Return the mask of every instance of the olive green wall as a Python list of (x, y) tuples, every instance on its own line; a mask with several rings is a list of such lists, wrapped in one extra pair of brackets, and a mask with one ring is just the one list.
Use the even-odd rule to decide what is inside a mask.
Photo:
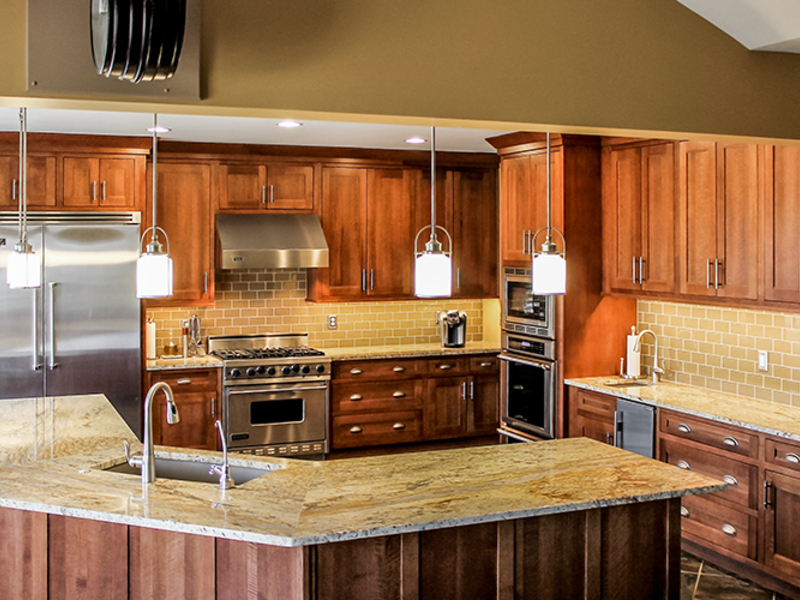
[[(202, 53), (203, 108), (279, 109), (544, 124), (589, 131), (588, 127), (738, 135), (800, 139), (797, 103), (800, 98), (800, 55), (751, 52), (673, 0), (248, 0), (203, 0)], [(0, 97), (24, 96), (25, 0), (0, 1), (0, 21), (4, 24), (0, 58)]]

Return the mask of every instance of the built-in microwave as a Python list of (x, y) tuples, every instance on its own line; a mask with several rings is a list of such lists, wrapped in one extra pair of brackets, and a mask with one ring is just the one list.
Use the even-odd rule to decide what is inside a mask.
[(529, 335), (555, 339), (555, 301), (554, 296), (536, 296), (532, 294), (531, 270), (525, 268), (505, 267), (504, 272), (504, 302), (503, 329), (512, 332), (517, 332)]

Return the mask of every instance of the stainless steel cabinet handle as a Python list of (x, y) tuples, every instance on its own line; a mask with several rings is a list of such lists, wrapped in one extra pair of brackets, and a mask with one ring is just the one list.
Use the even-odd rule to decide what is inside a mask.
[(359, 394), (354, 394), (349, 397), (350, 401), (361, 401), (363, 398), (363, 396)]
[(216, 410), (215, 406), (216, 402), (216, 398), (212, 396), (211, 401), (211, 416), (214, 417), (216, 416)]
[(447, 370), (451, 369), (453, 365), (449, 364), (443, 364), (439, 366), (440, 371), (441, 370)]
[(734, 447), (738, 447), (739, 443), (737, 439), (731, 436), (727, 436), (723, 438), (723, 443), (726, 445)]
[(793, 453), (788, 453), (784, 456), (786, 460), (795, 464), (800, 464), (800, 455)]
[(205, 274), (204, 272), (204, 294), (208, 294), (209, 288), (208, 282), (209, 280), (209, 276), (207, 271)]
[(186, 385), (191, 384), (192, 380), (191, 378), (182, 378), (177, 380), (177, 384), (180, 385)]
[(772, 503), (770, 499), (770, 495), (769, 490), (770, 492), (771, 485), (768, 481), (764, 481), (764, 499), (763, 504), (765, 509), (769, 509), (772, 505)]
[(354, 426), (349, 429), (350, 433), (357, 434), (363, 432), (362, 427), (358, 426)]
[(731, 486), (737, 486), (739, 482), (738, 481), (734, 476), (730, 475), (724, 475), (722, 479), (727, 484)]
[(719, 289), (720, 287), (720, 282), (719, 271), (721, 263), (720, 259), (715, 259), (714, 264), (715, 262), (715, 289)]
[(711, 284), (710, 280), (711, 260), (707, 258), (707, 269), (706, 276), (707, 274), (706, 281), (706, 288), (709, 289)]
[(49, 325), (48, 329), (49, 333), (49, 346), (50, 350), (49, 355), (49, 362), (48, 366), (51, 371), (59, 365), (56, 361), (55, 320), (54, 316), (55, 312), (54, 306), (55, 304), (55, 292), (56, 282), (50, 282), (49, 284), (50, 293), (49, 316)]
[(456, 286), (459, 290), (460, 288), (460, 268), (457, 268), (456, 271), (456, 276), (457, 274), (456, 281)]
[(396, 430), (401, 430), (405, 429), (405, 424), (401, 422), (398, 422), (393, 425), (393, 429)]
[(396, 391), (393, 393), (393, 397), (396, 398), (401, 398), (406, 396), (406, 394), (404, 392), (400, 391)]
[(680, 510), (680, 513), (682, 517), (690, 517), (690, 513), (688, 509), (682, 506)]
[(482, 367), (489, 367), (493, 366), (494, 363), (492, 362), (481, 362), (480, 365)]
[(633, 284), (637, 284), (637, 271), (636, 273), (637, 265), (637, 259), (634, 255), (632, 258), (632, 280)]
[(527, 255), (528, 253), (528, 245), (527, 241), (528, 233), (527, 231), (523, 230), (523, 234), (522, 238), (523, 244), (522, 243), (523, 249), (523, 254)]
[(606, 443), (610, 445), (612, 445), (613, 441), (612, 439), (612, 435), (610, 432), (606, 432)]
[(403, 372), (406, 370), (405, 367), (401, 366), (397, 366), (393, 368), (393, 370), (394, 372), (399, 373)]
[(362, 370), (357, 368), (354, 368), (350, 370), (350, 372), (351, 374), (356, 375), (362, 374), (363, 372)]
[(374, 288), (374, 269), (370, 269), (370, 290), (373, 290)]
[(17, 180), (15, 179), (13, 180), (12, 181), (12, 200), (16, 200), (17, 198)]
[(93, 181), (92, 184), (92, 199), (93, 201), (97, 201), (97, 181)]
[(366, 269), (362, 269), (362, 280), (361, 287), (362, 291), (366, 291)]
[(271, 185), (269, 187), (269, 201), (270, 203), (274, 203), (274, 187), (275, 186)]
[(466, 400), (467, 387), (467, 383), (466, 382), (462, 382), (461, 387), (461, 395), (462, 399)]
[(469, 397), (470, 399), (474, 400), (474, 381), (470, 381), (469, 384)]
[(731, 536), (735, 536), (737, 535), (737, 531), (735, 527), (729, 524), (724, 524), (721, 529), (724, 533)]
[(691, 470), (691, 467), (689, 463), (683, 460), (679, 460), (676, 464), (677, 467), (686, 470)]
[(103, 181), (102, 184), (102, 199), (104, 202), (107, 198), (107, 188), (106, 181)]
[(33, 304), (33, 317), (32, 322), (33, 328), (32, 332), (33, 336), (33, 362), (32, 366), (34, 371), (37, 371), (41, 369), (41, 359), (39, 337), (39, 317), (38, 296), (39, 292), (37, 289), (33, 289)]
[(643, 272), (645, 261), (640, 255), (639, 260), (639, 284), (643, 284), (645, 280), (644, 275), (644, 270)]
[(266, 204), (266, 186), (262, 184), (261, 204)]
[(682, 433), (691, 433), (691, 428), (687, 425), (682, 423), (678, 425), (677, 429)]

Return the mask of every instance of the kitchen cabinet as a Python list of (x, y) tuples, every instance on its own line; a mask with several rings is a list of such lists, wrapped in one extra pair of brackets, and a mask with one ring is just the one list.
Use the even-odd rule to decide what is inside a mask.
[(142, 208), (140, 199), (144, 198), (143, 181), (142, 175), (145, 168), (145, 157), (113, 156), (98, 157), (90, 156), (66, 156), (61, 159), (62, 204), (65, 209), (74, 210), (86, 209), (109, 210), (133, 210)]
[[(214, 277), (213, 244), (213, 228), (211, 214), (211, 165), (207, 163), (158, 161), (158, 182), (157, 225), (165, 231), (168, 237), (170, 254), (173, 259), (173, 295), (169, 298), (146, 301), (148, 306), (204, 306), (213, 303)], [(148, 204), (143, 229), (152, 225), (152, 197), (148, 193)], [(163, 234), (160, 234), (160, 241), (167, 247)], [(152, 182), (152, 174), (150, 169), (148, 179)], [(145, 245), (150, 239), (149, 233), (145, 239)]]
[[(56, 186), (57, 160), (55, 156), (47, 155), (38, 155), (29, 153), (27, 161), (27, 206), (32, 209), (52, 209), (57, 205)], [(18, 210), (20, 189), (18, 155), (0, 155), (0, 210)]]
[(800, 220), (800, 148), (785, 146), (766, 147), (764, 153), (765, 165), (764, 170), (766, 182), (763, 196), (764, 236), (763, 254), (764, 258), (764, 294), (767, 301), (800, 303), (800, 238), (797, 234), (796, 225)]
[(754, 300), (758, 299), (758, 223), (759, 171), (758, 146), (750, 144), (720, 144), (709, 142), (680, 142), (679, 147), (679, 201), (678, 244), (680, 293), (685, 294)]
[(262, 163), (224, 162), (218, 165), (219, 195), (219, 207), (221, 211), (256, 210), (311, 211), (314, 207), (314, 186), (315, 170), (313, 165), (285, 163)]
[(578, 388), (573, 387), (569, 388), (568, 412), (568, 437), (585, 437), (611, 445), (615, 444), (615, 427), (614, 416), (617, 406), (617, 400), (614, 396), (589, 391)]
[(173, 391), (180, 418), (179, 423), (172, 425), (166, 424), (166, 398), (162, 391), (155, 396), (152, 412), (154, 444), (190, 448), (216, 450), (218, 446), (218, 436), (215, 426), (215, 421), (221, 418), (221, 381), (220, 368), (195, 369), (149, 372), (148, 388), (159, 381), (169, 384)]
[(790, 577), (800, 584), (800, 521), (800, 444), (792, 443), (782, 439), (766, 437), (766, 458), (764, 512), (765, 525), (764, 562), (769, 566)]
[(673, 292), (675, 288), (675, 192), (674, 144), (650, 141), (631, 145), (604, 147), (602, 160), (604, 247), (604, 288), (609, 291)]

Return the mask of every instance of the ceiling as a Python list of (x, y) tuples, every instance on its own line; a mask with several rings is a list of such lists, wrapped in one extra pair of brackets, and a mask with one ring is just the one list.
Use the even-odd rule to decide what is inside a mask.
[(800, 2), (796, 0), (677, 0), (682, 4), (701, 16), (751, 50), (800, 53)]
[[(424, 126), (390, 125), (302, 120), (303, 126), (290, 129), (277, 127), (278, 119), (241, 117), (162, 114), (158, 116), (158, 123), (172, 130), (159, 135), (160, 138), (181, 141), (343, 147), (388, 149), (428, 149), (430, 144), (411, 145), (404, 141), (414, 135), (430, 140), (430, 129)], [(28, 132), (35, 132), (135, 136), (150, 136), (146, 129), (153, 125), (153, 114), (145, 113), (28, 108)], [(436, 149), (443, 151), (496, 153), (484, 139), (507, 132), (494, 130), (436, 127)], [(19, 131), (19, 109), (15, 107), (0, 107), (0, 131)]]

